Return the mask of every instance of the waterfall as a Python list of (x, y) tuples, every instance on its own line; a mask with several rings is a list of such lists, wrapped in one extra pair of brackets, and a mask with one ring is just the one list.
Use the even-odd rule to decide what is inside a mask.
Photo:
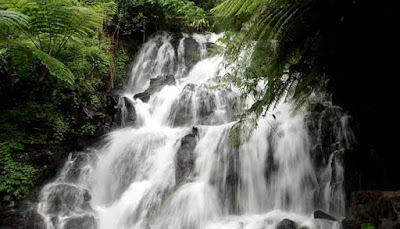
[(230, 131), (249, 102), (240, 101), (240, 92), (234, 88), (217, 87), (226, 71), (223, 65), (224, 57), (220, 54), (210, 55), (210, 47), (222, 36), (214, 34), (198, 35), (160, 33), (145, 43), (137, 55), (118, 105), (116, 123), (120, 126), (108, 134), (98, 145), (83, 152), (71, 155), (57, 178), (41, 190), (37, 211), (44, 219), (45, 229), (70, 229), (74, 228), (97, 229), (242, 229), (274, 228), (284, 219), (290, 219), (302, 228), (339, 228), (341, 223), (313, 218), (312, 213), (318, 208), (340, 219), (344, 216), (343, 155), (354, 137), (347, 126), (348, 118), (341, 109), (330, 104), (329, 100), (315, 98), (312, 107), (301, 110), (293, 115), (291, 102), (280, 103), (270, 116), (261, 117), (249, 140), (239, 146), (231, 144)]

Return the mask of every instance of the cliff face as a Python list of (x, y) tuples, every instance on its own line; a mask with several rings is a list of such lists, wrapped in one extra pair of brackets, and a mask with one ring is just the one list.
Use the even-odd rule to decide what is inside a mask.
[(373, 225), (377, 228), (386, 228), (391, 229), (396, 228), (400, 228), (400, 191), (357, 191), (352, 194), (351, 199), (351, 205), (349, 209), (349, 215), (347, 219), (343, 221), (343, 227), (346, 229), (352, 229), (361, 228), (365, 225)]
[(349, 112), (353, 129), (357, 142), (352, 151), (345, 154), (345, 185), (347, 200), (347, 213), (348, 217), (344, 223), (344, 228), (359, 228), (366, 223), (373, 223), (376, 228), (396, 228), (400, 225), (397, 220), (397, 210), (398, 192), (366, 191), (359, 190), (400, 190), (399, 159), (396, 144), (396, 102), (391, 102), (394, 98), (394, 79), (396, 75), (396, 61), (392, 54), (397, 44), (393, 29), (394, 23), (394, 4), (387, 2), (377, 5), (369, 1), (364, 1), (357, 4), (349, 5), (341, 21), (332, 22), (332, 30), (329, 35), (331, 43), (330, 54), (330, 89), (333, 95), (333, 102)]
[[(398, 176), (398, 154), (393, 146), (394, 135), (390, 133), (395, 131), (395, 103), (391, 103), (393, 91), (396, 61), (392, 54), (396, 45), (396, 39), (394, 35), (394, 10), (393, 3), (385, 2), (381, 4), (376, 4), (371, 1), (362, 1), (347, 4), (341, 12), (333, 11), (343, 15), (336, 21), (332, 21), (332, 26), (326, 34), (330, 38), (329, 59), (330, 89), (333, 95), (333, 102), (349, 112), (352, 117), (353, 128), (357, 139), (357, 143), (353, 152), (346, 154), (346, 185), (349, 198), (351, 191), (362, 189), (400, 189), (400, 176)], [(345, 1), (331, 1), (339, 4)]]

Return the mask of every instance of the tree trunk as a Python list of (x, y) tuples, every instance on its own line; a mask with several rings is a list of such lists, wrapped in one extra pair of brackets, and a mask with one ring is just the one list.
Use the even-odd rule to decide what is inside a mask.
[(37, 90), (38, 92), (41, 87), (42, 83), (43, 83), (46, 76), (48, 72), (48, 69), (44, 66), (42, 66), (42, 67), (39, 74), (37, 81)]
[(146, 25), (144, 21), (143, 23), (143, 43), (147, 42), (146, 41)]
[(110, 76), (109, 81), (107, 87), (107, 92), (108, 92), (112, 91), (115, 87), (116, 69), (116, 65), (117, 51), (116, 51), (118, 47), (118, 39), (115, 39), (113, 35), (111, 38), (112, 44), (111, 51), (110, 49), (111, 55), (110, 72)]

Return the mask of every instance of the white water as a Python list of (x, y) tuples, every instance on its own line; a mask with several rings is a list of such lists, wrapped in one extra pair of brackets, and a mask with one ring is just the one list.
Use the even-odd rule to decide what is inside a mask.
[[(300, 226), (311, 228), (340, 228), (340, 223), (313, 219), (312, 214), (314, 210), (321, 209), (339, 218), (344, 215), (343, 172), (341, 156), (351, 138), (351, 133), (347, 128), (347, 118), (341, 114), (340, 109), (332, 108), (333, 111), (314, 116), (303, 110), (292, 116), (290, 103), (280, 104), (273, 112), (277, 119), (270, 115), (259, 120), (259, 126), (254, 132), (250, 140), (238, 148), (233, 148), (229, 141), (229, 132), (245, 105), (241, 105), (238, 91), (222, 88), (210, 89), (219, 82), (224, 71), (222, 55), (206, 58), (208, 42), (216, 42), (218, 35), (185, 35), (178, 39), (167, 33), (156, 36), (144, 45), (137, 56), (129, 79), (120, 104), (123, 128), (116, 129), (107, 135), (100, 146), (70, 158), (58, 178), (42, 189), (38, 211), (45, 220), (46, 228), (153, 229), (250, 229), (273, 228), (286, 217)], [(147, 89), (150, 79), (154, 79), (161, 75), (173, 75), (176, 81), (175, 85), (165, 85), (145, 102), (132, 96)], [(323, 146), (322, 128), (327, 120), (334, 124), (331, 139), (332, 143), (329, 147)], [(128, 112), (136, 112), (135, 124), (126, 126)], [(191, 56), (198, 55), (194, 66), (188, 65)], [(131, 103), (135, 109), (128, 110), (126, 103)], [(315, 130), (311, 134), (310, 123), (314, 124)], [(321, 154), (319, 161), (313, 153)]]

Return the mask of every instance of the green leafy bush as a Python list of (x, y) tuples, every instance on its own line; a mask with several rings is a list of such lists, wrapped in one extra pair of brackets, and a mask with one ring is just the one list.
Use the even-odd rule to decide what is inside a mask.
[(95, 125), (88, 123), (86, 124), (84, 124), (80, 129), (79, 133), (80, 135), (93, 136), (96, 130), (96, 125)]
[(96, 95), (91, 95), (91, 103), (93, 107), (97, 109), (100, 108), (101, 108), (102, 105), (100, 100), (98, 96)]
[(20, 162), (15, 161), (12, 157), (12, 152), (16, 150), (23, 150), (23, 145), (16, 143), (8, 142), (0, 143), (0, 192), (4, 198), (0, 201), (5, 201), (18, 200), (23, 199), (28, 193), (33, 186), (35, 181), (35, 175), (37, 170), (31, 166)]
[(59, 143), (63, 141), (68, 133), (72, 131), (71, 130), (69, 126), (69, 123), (61, 116), (57, 116), (54, 122), (54, 125), (55, 123), (53, 130), (54, 128), (54, 132), (53, 136), (55, 140), (55, 143)]

